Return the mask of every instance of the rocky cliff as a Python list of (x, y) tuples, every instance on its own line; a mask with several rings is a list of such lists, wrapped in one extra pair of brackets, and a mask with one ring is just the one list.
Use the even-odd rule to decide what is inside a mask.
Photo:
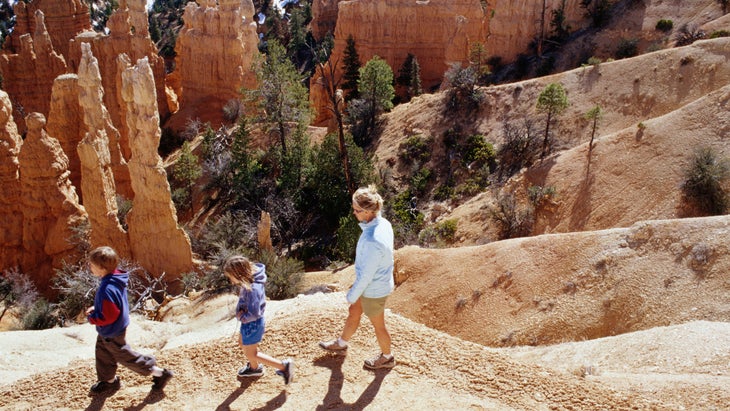
[(17, 54), (0, 54), (0, 71), (3, 77), (3, 88), (9, 93), (15, 109), (13, 116), (21, 132), (25, 131), (24, 119), (26, 113), (37, 112), (48, 115), (53, 79), (66, 71), (66, 63), (64, 57), (55, 51), (49, 34), (46, 29), (44, 13), (37, 9), (34, 14), (36, 23), (34, 34), (23, 34), (18, 39)]
[[(122, 163), (118, 142), (118, 134), (109, 123), (109, 117), (103, 104), (103, 93), (97, 59), (91, 54), (91, 47), (87, 44), (81, 44), (83, 55), (79, 66), (78, 83), (79, 102), (87, 132), (79, 144), (77, 149), (81, 167), (81, 188), (84, 198), (84, 205), (89, 215), (91, 229), (90, 240), (92, 247), (107, 245), (113, 247), (124, 258), (131, 258), (131, 253), (127, 234), (118, 219), (117, 195), (118, 189), (117, 174), (125, 174), (126, 164)], [(133, 196), (128, 193), (125, 197), (129, 200)], [(131, 192), (131, 184), (128, 190)], [(129, 183), (128, 177), (125, 181)]]
[(33, 278), (39, 289), (48, 293), (50, 289), (50, 281), (56, 270), (62, 268), (64, 262), (75, 261), (82, 257), (79, 251), (70, 240), (74, 235), (73, 228), (82, 224), (87, 218), (84, 208), (79, 204), (75, 189), (69, 179), (68, 160), (58, 141), (47, 134), (43, 128), (47, 122), (41, 113), (31, 113), (26, 118), (28, 131), (18, 156), (21, 189), (20, 202), (23, 223), (20, 265), (22, 272), (33, 273)]
[(154, 80), (150, 63), (146, 58), (139, 59), (136, 65), (125, 68), (122, 74), (122, 97), (126, 105), (126, 116), (132, 154), (129, 163), (130, 174), (135, 196), (133, 207), (127, 216), (132, 257), (156, 277), (166, 273), (165, 281), (174, 280), (184, 273), (192, 272), (193, 266), (191, 245), (186, 233), (177, 223), (176, 211), (171, 199), (171, 192), (161, 157), (157, 154), (161, 133), (158, 114)]
[(60, 55), (68, 56), (69, 41), (78, 33), (91, 28), (89, 9), (84, 0), (35, 0), (31, 2), (21, 1), (15, 2), (14, 9), (16, 20), (12, 35), (8, 39), (3, 48), (13, 53), (17, 53), (20, 49), (21, 45), (20, 37), (25, 34), (35, 33), (37, 29), (36, 12), (42, 10), (45, 15), (50, 38), (54, 48)]
[(113, 125), (120, 132), (120, 147), (125, 158), (129, 159), (130, 152), (127, 136), (126, 123), (122, 117), (123, 107), (119, 92), (120, 70), (117, 63), (117, 56), (124, 53), (134, 60), (147, 56), (154, 74), (159, 109), (161, 118), (166, 119), (170, 113), (165, 90), (165, 71), (163, 59), (157, 54), (157, 50), (149, 35), (149, 30), (145, 5), (145, 0), (122, 0), (118, 9), (113, 12), (107, 23), (109, 34), (86, 31), (80, 33), (71, 39), (68, 54), (68, 64), (70, 72), (77, 72), (82, 56), (80, 44), (85, 43), (90, 45), (92, 53), (97, 59), (104, 91), (104, 105), (107, 109)]
[(254, 87), (255, 77), (250, 71), (254, 57), (258, 54), (256, 24), (253, 20), (254, 8), (252, 0), (220, 0), (217, 5), (214, 0), (199, 1), (200, 6), (191, 2), (187, 4), (183, 17), (184, 26), (179, 34), (176, 45), (176, 71), (180, 81), (180, 109), (168, 125), (177, 129), (183, 128), (189, 118), (198, 118), (203, 121), (210, 121), (216, 128), (222, 121), (222, 108), (228, 100), (240, 98), (240, 87)]
[(18, 155), (23, 142), (12, 117), (12, 105), (8, 94), (0, 89), (0, 220), (2, 224), (0, 228), (0, 267), (5, 268), (17, 267), (20, 263), (22, 240), (22, 217), (20, 201), (21, 196), (20, 175), (20, 167), (18, 161)]
[[(410, 52), (415, 55), (421, 67), (421, 79), (424, 91), (441, 83), (444, 74), (450, 64), (466, 64), (470, 45), (477, 42), (484, 43), (487, 39), (488, 20), (486, 10), (482, 8), (479, 0), (450, 0), (410, 1), (387, 0), (378, 2), (366, 1), (347, 1), (338, 3), (338, 14), (335, 32), (335, 44), (331, 59), (341, 65), (347, 38), (351, 36), (355, 39), (357, 52), (363, 64), (376, 55), (384, 59), (396, 74)], [(327, 101), (321, 96), (324, 92), (316, 77), (311, 81), (310, 98), (317, 111), (317, 123), (322, 123), (331, 116), (321, 101)]]
[(54, 80), (51, 96), (49, 113), (46, 128), (47, 132), (58, 140), (64, 152), (68, 158), (69, 164), (70, 179), (77, 190), (80, 199), (83, 204), (83, 196), (81, 190), (81, 167), (77, 151), (77, 147), (86, 132), (79, 102), (78, 79), (77, 74), (63, 74)]
[(338, 5), (342, 0), (313, 0), (311, 8), (312, 15), (312, 19), (310, 27), (312, 33), (315, 39), (320, 40), (328, 33), (334, 34), (337, 20), (338, 10)]

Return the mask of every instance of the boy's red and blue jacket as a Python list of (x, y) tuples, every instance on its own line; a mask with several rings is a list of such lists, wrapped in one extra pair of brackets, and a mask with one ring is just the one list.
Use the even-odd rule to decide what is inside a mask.
[(129, 278), (129, 274), (119, 270), (115, 270), (114, 272), (103, 277), (102, 278), (94, 300), (94, 309), (88, 316), (88, 321), (96, 326), (97, 333), (101, 336), (107, 338), (115, 337), (123, 333), (129, 324), (129, 307), (126, 288)]

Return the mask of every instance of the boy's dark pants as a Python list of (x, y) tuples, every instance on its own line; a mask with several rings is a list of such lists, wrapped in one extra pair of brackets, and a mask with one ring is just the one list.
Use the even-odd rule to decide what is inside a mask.
[(97, 375), (99, 381), (109, 381), (115, 377), (118, 364), (121, 364), (138, 373), (147, 376), (151, 374), (153, 365), (156, 365), (156, 360), (153, 356), (140, 354), (133, 350), (125, 341), (126, 330), (116, 337), (106, 338), (98, 334), (95, 348), (96, 366)]

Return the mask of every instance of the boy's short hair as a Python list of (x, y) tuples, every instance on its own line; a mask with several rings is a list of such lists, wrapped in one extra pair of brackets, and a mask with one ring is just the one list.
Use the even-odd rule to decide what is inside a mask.
[(119, 258), (116, 252), (113, 248), (106, 246), (102, 246), (94, 249), (90, 252), (88, 258), (89, 262), (93, 263), (98, 266), (104, 269), (106, 272), (111, 273), (115, 271), (119, 263)]

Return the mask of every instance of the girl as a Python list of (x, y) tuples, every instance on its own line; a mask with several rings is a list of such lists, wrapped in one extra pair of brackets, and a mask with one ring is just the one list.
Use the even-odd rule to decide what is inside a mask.
[(238, 377), (258, 377), (263, 375), (263, 364), (268, 365), (277, 369), (276, 373), (284, 378), (285, 384), (288, 385), (293, 379), (293, 371), (294, 367), (293, 360), (287, 359), (282, 361), (258, 351), (258, 346), (265, 331), (265, 323), (264, 314), (266, 302), (265, 289), (266, 277), (264, 264), (251, 262), (244, 256), (237, 255), (228, 258), (224, 265), (223, 270), (231, 283), (241, 287), (236, 311), (236, 315), (241, 324), (240, 330), (241, 338), (239, 342), (249, 363), (238, 371)]

